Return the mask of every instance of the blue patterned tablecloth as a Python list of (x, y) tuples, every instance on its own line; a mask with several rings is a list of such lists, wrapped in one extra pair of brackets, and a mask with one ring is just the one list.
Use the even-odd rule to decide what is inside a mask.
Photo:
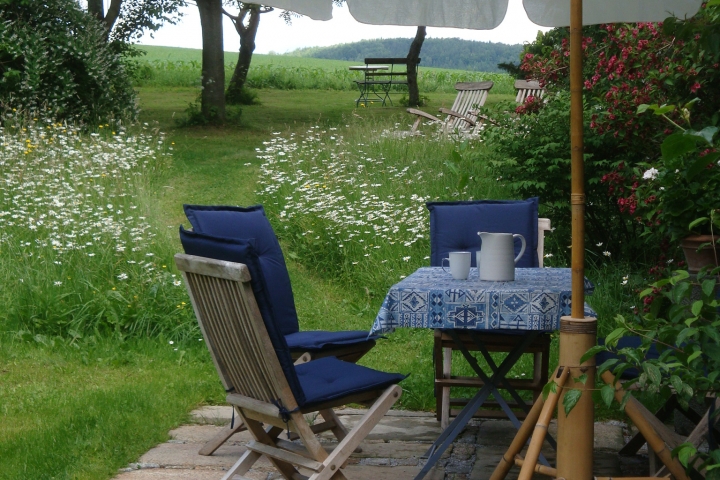
[[(571, 314), (571, 268), (516, 268), (516, 280), (511, 282), (479, 281), (477, 269), (472, 268), (468, 280), (454, 280), (450, 274), (439, 267), (424, 267), (392, 286), (384, 301), (372, 327), (371, 334), (387, 333), (398, 327), (491, 330), (533, 330), (550, 331), (558, 329), (560, 318)], [(590, 295), (594, 288), (592, 283), (585, 279), (585, 293)]]

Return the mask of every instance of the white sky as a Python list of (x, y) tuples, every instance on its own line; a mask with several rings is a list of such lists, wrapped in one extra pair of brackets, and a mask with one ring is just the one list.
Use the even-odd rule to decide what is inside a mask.
[[(283, 53), (304, 47), (325, 46), (353, 42), (365, 39), (388, 38), (410, 38), (415, 36), (416, 27), (382, 26), (367, 25), (356, 22), (349, 13), (346, 7), (335, 7), (333, 11), (333, 19), (329, 21), (317, 21), (304, 17), (294, 19), (291, 26), (286, 25), (276, 12), (262, 14), (259, 30), (256, 39), (256, 53)], [(521, 0), (510, 0), (507, 14), (502, 24), (496, 29), (487, 31), (431, 27), (427, 28), (427, 38), (460, 38), (470, 40), (515, 44), (533, 41), (541, 28), (531, 22), (524, 11)], [(179, 24), (163, 26), (152, 38), (146, 34), (139, 43), (145, 45), (158, 45), (200, 49), (202, 44), (199, 17), (196, 6), (185, 8), (185, 15)], [(235, 51), (239, 50), (239, 38), (231, 22), (225, 18), (223, 27), (224, 33), (224, 51)], [(550, 29), (542, 28), (545, 32)]]

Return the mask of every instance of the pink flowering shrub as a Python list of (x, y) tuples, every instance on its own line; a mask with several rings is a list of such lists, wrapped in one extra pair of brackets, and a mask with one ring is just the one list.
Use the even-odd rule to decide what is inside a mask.
[[(588, 236), (597, 244), (599, 239), (615, 254), (624, 254), (627, 259), (634, 260), (651, 251), (646, 245), (659, 245), (667, 230), (660, 225), (661, 218), (645, 215), (658, 201), (657, 192), (639, 191), (644, 172), (660, 166), (662, 141), (676, 130), (670, 121), (678, 124), (692, 116), (692, 125), (718, 125), (720, 119), (720, 69), (720, 39), (717, 1), (703, 7), (695, 18), (685, 21), (669, 19), (662, 23), (615, 24), (585, 27), (582, 49), (584, 55), (585, 165), (589, 221), (598, 225), (597, 229), (590, 225)], [(517, 193), (526, 195), (539, 194), (543, 202), (549, 200), (561, 216), (555, 223), (569, 221), (569, 214), (561, 214), (570, 202), (566, 184), (549, 185), (545, 178), (561, 164), (569, 163), (570, 152), (557, 147), (560, 143), (569, 145), (569, 126), (549, 124), (556, 121), (557, 109), (553, 104), (564, 99), (569, 86), (569, 38), (567, 29), (555, 29), (538, 36), (536, 42), (525, 47), (520, 67), (526, 78), (537, 80), (548, 91), (542, 103), (534, 101), (513, 108), (520, 119), (506, 124), (505, 142), (499, 146), (500, 154), (512, 154), (517, 167), (506, 178)], [(668, 105), (687, 105), (686, 109), (668, 111), (665, 119), (658, 115), (638, 114), (638, 107), (643, 104)], [(507, 143), (518, 141), (518, 137), (535, 144), (514, 148)], [(647, 260), (654, 261), (661, 252), (656, 249)], [(500, 159), (497, 166), (507, 172), (507, 165)], [(652, 235), (638, 238), (644, 232)], [(559, 162), (559, 155), (568, 161)], [(548, 131), (551, 127), (562, 131)]]

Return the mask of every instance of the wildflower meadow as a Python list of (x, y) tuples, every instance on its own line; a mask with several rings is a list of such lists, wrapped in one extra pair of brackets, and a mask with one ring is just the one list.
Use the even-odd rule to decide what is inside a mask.
[(0, 260), (3, 283), (0, 296), (4, 309), (5, 329), (33, 336), (39, 341), (56, 335), (78, 339), (88, 335), (151, 335), (192, 330), (193, 320), (185, 311), (186, 295), (178, 274), (170, 273), (171, 250), (157, 239), (158, 233), (148, 220), (148, 203), (145, 195), (154, 178), (171, 161), (171, 153), (162, 136), (141, 128), (128, 129), (122, 125), (100, 124), (90, 134), (72, 125), (39, 118), (25, 120), (18, 116), (4, 116), (0, 129), (0, 166), (3, 172), (0, 187)]
[[(304, 133), (276, 133), (257, 150), (261, 165), (258, 194), (276, 227), (278, 235), (290, 245), (289, 251), (303, 263), (347, 283), (366, 289), (368, 294), (383, 296), (389, 286), (429, 261), (429, 217), (424, 203), (442, 198), (463, 200), (497, 195), (502, 188), (497, 182), (482, 175), (482, 167), (463, 158), (461, 152), (474, 150), (466, 141), (440, 136), (421, 138), (389, 134), (409, 127), (399, 123), (384, 128), (359, 120), (339, 127), (310, 126)], [(468, 172), (464, 182), (458, 173), (459, 169)]]

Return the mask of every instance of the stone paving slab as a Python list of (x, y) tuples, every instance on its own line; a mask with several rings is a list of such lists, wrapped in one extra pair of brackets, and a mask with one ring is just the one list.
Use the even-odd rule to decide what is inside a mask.
[[(245, 450), (244, 444), (252, 438), (247, 431), (235, 435), (211, 456), (200, 456), (197, 452), (204, 443), (215, 436), (230, 420), (232, 409), (226, 406), (201, 408), (192, 413), (193, 424), (182, 426), (170, 432), (170, 440), (153, 448), (117, 475), (116, 480), (201, 480), (220, 479)], [(421, 457), (441, 432), (433, 413), (391, 410), (362, 444), (362, 452), (353, 454), (345, 470), (348, 478), (357, 480), (413, 479), (425, 462)], [(447, 450), (437, 465), (426, 478), (430, 480), (449, 480), (488, 479), (517, 432), (507, 420), (477, 420), (472, 421)], [(622, 447), (627, 428), (621, 422), (597, 422), (595, 426), (595, 461), (594, 474), (602, 476), (647, 476), (647, 457), (619, 457), (616, 452)], [(245, 477), (255, 480), (273, 480), (280, 477), (263, 457)], [(366, 411), (357, 409), (344, 409), (336, 411), (348, 427), (354, 426)], [(337, 444), (331, 435), (324, 434), (321, 439), (328, 449)], [(546, 443), (543, 453), (553, 465), (555, 457), (554, 452)], [(514, 467), (506, 479), (515, 480), (520, 469)], [(552, 422), (549, 429), (551, 435), (556, 436), (557, 424)], [(547, 477), (536, 475), (538, 479)]]

